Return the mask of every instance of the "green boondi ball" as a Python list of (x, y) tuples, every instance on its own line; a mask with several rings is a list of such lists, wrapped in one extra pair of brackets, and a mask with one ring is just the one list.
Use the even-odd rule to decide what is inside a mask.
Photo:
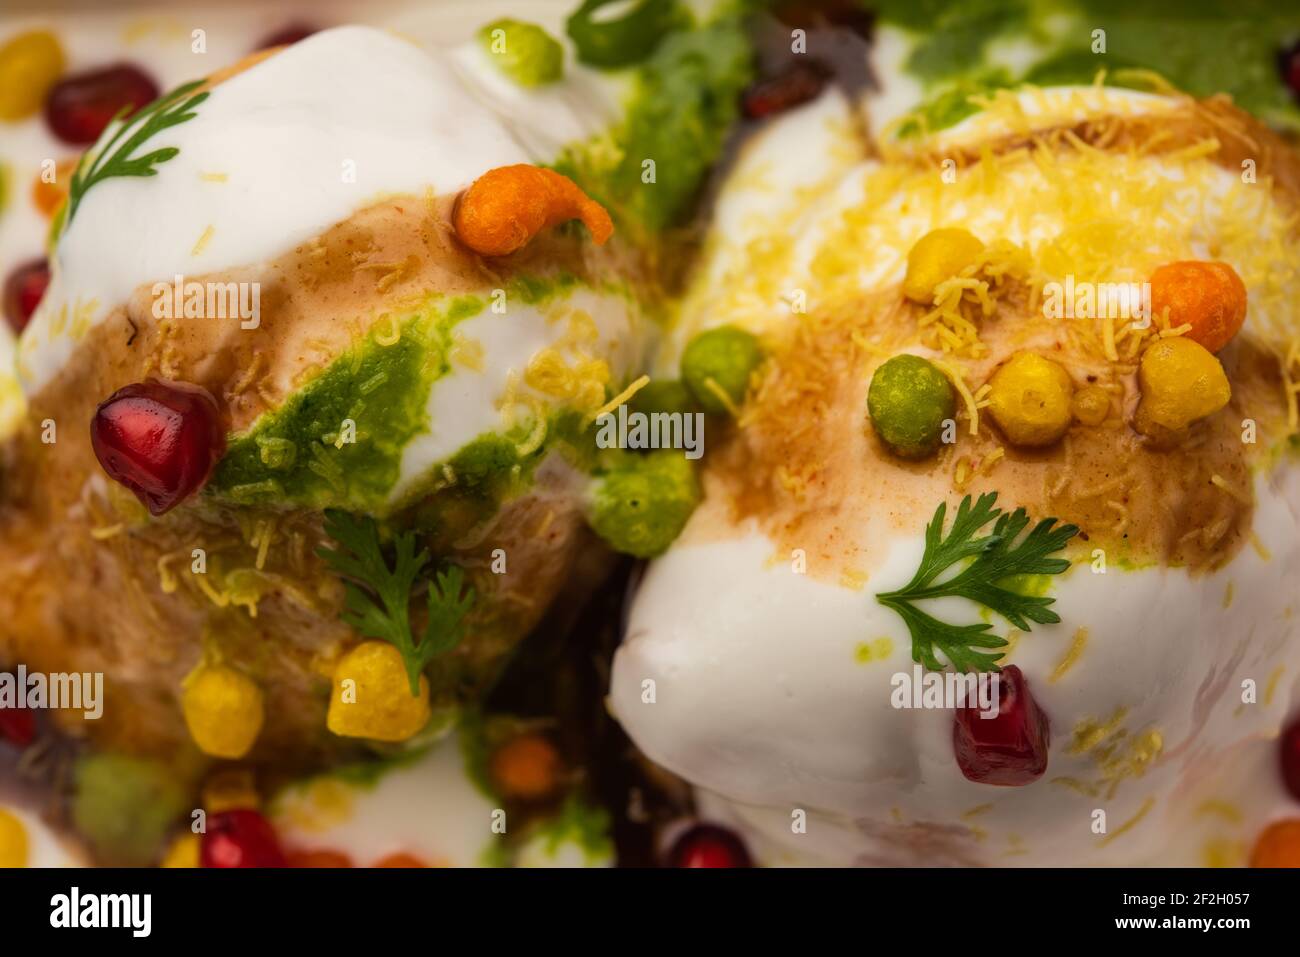
[(654, 413), (689, 413), (700, 411), (698, 405), (690, 392), (680, 380), (653, 380), (636, 393), (629, 402), (629, 411), (642, 413), (648, 415)]
[(521, 86), (534, 87), (557, 81), (563, 76), (563, 47), (541, 27), (535, 24), (509, 18), (504, 18), (492, 22), (480, 29), (478, 36), (480, 43), (495, 64), (508, 76)]
[(122, 866), (138, 866), (150, 863), (158, 853), (170, 828), (186, 809), (186, 796), (175, 775), (162, 763), (116, 754), (105, 753), (82, 758), (75, 768), (75, 794), (72, 805), (73, 821), (76, 827), (110, 863)]
[(666, 449), (642, 455), (629, 455), (622, 459), (618, 467), (599, 477), (594, 486), (590, 511), (590, 524), (597, 534), (616, 550), (641, 558), (651, 558), (664, 552), (678, 536), (698, 503), (700, 492), (693, 467), (680, 450)]
[(728, 413), (727, 405), (718, 394), (718, 390), (725, 394), (731, 405), (737, 407), (743, 403), (751, 374), (764, 358), (761, 347), (755, 336), (734, 326), (726, 325), (702, 333), (694, 337), (684, 351), (681, 363), (682, 380), (704, 410), (716, 414)]
[(875, 372), (868, 391), (868, 410), (873, 425), (878, 435), (894, 454), (907, 459), (918, 459), (932, 454), (940, 443), (944, 420), (953, 418), (956, 410), (956, 394), (949, 380), (934, 364), (918, 356), (902, 354), (885, 361)]

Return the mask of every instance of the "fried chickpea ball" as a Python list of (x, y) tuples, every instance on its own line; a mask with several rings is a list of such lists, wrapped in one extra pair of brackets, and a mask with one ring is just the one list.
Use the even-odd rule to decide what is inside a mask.
[(1231, 266), (1222, 262), (1180, 261), (1159, 266), (1151, 276), (1151, 303), (1153, 312), (1158, 315), (1166, 311), (1171, 328), (1190, 325), (1185, 337), (1199, 344), (1212, 353), (1217, 353), (1239, 332), (1245, 320), (1247, 305), (1247, 290), (1242, 280)]
[(482, 256), (504, 256), (519, 250), (544, 230), (575, 218), (584, 222), (598, 246), (607, 241), (613, 232), (613, 225), (608, 213), (600, 204), (591, 199), (569, 178), (551, 170), (525, 164), (495, 168), (480, 176), (460, 198), (453, 215), (453, 224), (459, 241)]

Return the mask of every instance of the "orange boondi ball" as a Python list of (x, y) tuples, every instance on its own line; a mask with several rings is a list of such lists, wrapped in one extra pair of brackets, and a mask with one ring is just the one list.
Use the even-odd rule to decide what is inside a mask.
[(399, 852), (384, 857), (374, 863), (373, 867), (380, 868), (426, 868), (428, 865), (420, 859), (407, 853)]
[(453, 223), (458, 239), (473, 251), (484, 256), (504, 256), (521, 249), (542, 231), (575, 218), (583, 222), (598, 245), (603, 244), (613, 232), (612, 220), (604, 207), (588, 197), (570, 178), (551, 170), (524, 163), (491, 169), (478, 178), (460, 198), (453, 215)]
[(53, 181), (47, 181), (44, 173), (38, 174), (33, 182), (31, 194), (33, 203), (46, 218), (52, 217), (68, 195), (70, 182), (79, 162), (79, 156), (58, 162), (54, 169)]
[(1192, 327), (1185, 335), (1211, 352), (1218, 352), (1236, 335), (1245, 321), (1247, 305), (1247, 290), (1242, 280), (1231, 266), (1222, 262), (1194, 261), (1180, 261), (1159, 266), (1151, 276), (1152, 313), (1159, 315), (1166, 310), (1171, 329), (1187, 324)]
[(1252, 852), (1250, 863), (1252, 867), (1263, 868), (1300, 868), (1300, 819), (1293, 818), (1274, 822), (1261, 833)]
[(558, 781), (561, 764), (559, 755), (550, 741), (540, 735), (529, 734), (516, 737), (499, 748), (493, 754), (490, 765), (491, 778), (503, 797), (525, 800), (534, 800), (546, 797), (554, 792)]

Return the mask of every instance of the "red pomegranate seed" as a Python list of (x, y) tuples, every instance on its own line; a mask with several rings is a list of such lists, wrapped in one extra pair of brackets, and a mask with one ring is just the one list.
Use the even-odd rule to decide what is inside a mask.
[(44, 295), (49, 283), (50, 275), (47, 260), (41, 259), (23, 264), (10, 273), (5, 282), (3, 292), (3, 308), (5, 319), (15, 331), (21, 333), (28, 323)]
[(108, 476), (131, 490), (153, 515), (161, 515), (201, 488), (224, 449), (224, 436), (219, 426), (217, 405), (210, 395), (198, 386), (150, 380), (121, 388), (98, 407), (91, 425), (92, 448)]
[(1278, 64), (1283, 82), (1295, 99), (1300, 101), (1300, 41), (1287, 48), (1278, 54)]
[(35, 721), (33, 711), (22, 706), (10, 707), (0, 706), (0, 738), (6, 739), (23, 749), (31, 743), (35, 735)]
[(1036, 704), (1019, 667), (1009, 666), (1000, 671), (999, 692), (999, 713), (993, 718), (983, 718), (979, 706), (957, 708), (954, 726), (954, 749), (958, 765), (966, 779), (980, 783), (1007, 786), (1018, 786), (1030, 783), (1042, 775), (1047, 768), (1050, 733), (1048, 719)]
[(273, 47), (291, 45), (317, 32), (320, 28), (300, 23), (293, 23), (264, 38), (254, 49), (261, 50)]
[(1291, 796), (1300, 802), (1300, 716), (1283, 733), (1280, 743), (1280, 766), (1284, 785)]
[(127, 108), (127, 116), (159, 97), (159, 90), (154, 81), (138, 68), (128, 64), (120, 64), (68, 77), (55, 85), (48, 95), (45, 106), (47, 124), (53, 133), (66, 143), (77, 145), (87, 145), (95, 142), (120, 109)]
[(677, 868), (748, 868), (753, 866), (749, 853), (739, 838), (731, 831), (716, 825), (708, 824), (698, 824), (687, 831), (673, 844), (668, 856), (669, 866)]
[(261, 813), (251, 809), (234, 809), (208, 815), (206, 831), (200, 841), (200, 866), (208, 868), (278, 868), (288, 866), (272, 826)]
[(778, 75), (758, 81), (749, 87), (742, 96), (742, 108), (745, 115), (753, 120), (776, 114), (812, 100), (822, 92), (828, 80), (828, 71), (819, 63), (802, 61), (793, 63)]

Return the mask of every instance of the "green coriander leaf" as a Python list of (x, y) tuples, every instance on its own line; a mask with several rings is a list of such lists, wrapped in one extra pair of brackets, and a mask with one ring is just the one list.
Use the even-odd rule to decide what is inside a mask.
[[(963, 597), (1000, 614), (1017, 628), (1029, 632), (1033, 624), (1059, 623), (1059, 615), (1049, 609), (1055, 598), (1020, 594), (1001, 584), (1014, 576), (1061, 574), (1071, 566), (1069, 559), (1049, 557), (1064, 548), (1079, 530), (1074, 524), (1058, 525), (1056, 518), (1043, 519), (1021, 538), (1030, 521), (1023, 507), (1007, 515), (995, 506), (997, 493), (985, 493), (972, 505), (970, 495), (963, 499), (945, 537), (946, 503), (941, 503), (926, 528), (924, 552), (916, 574), (902, 590), (877, 594), (877, 601), (901, 615), (912, 638), (912, 658), (931, 670), (942, 670), (936, 650), (958, 671), (997, 671), (999, 655), (990, 655), (973, 649), (1005, 647), (1007, 641), (989, 633), (990, 624), (958, 625), (943, 622), (916, 607), (916, 602), (941, 597)], [(940, 576), (963, 561), (968, 563), (954, 575), (939, 581)], [(991, 521), (994, 525), (990, 534), (980, 534)]]
[(979, 497), (972, 509), (969, 495), (960, 503), (948, 538), (942, 537), (947, 503), (941, 503), (926, 530), (926, 546), (921, 563), (916, 574), (905, 590), (920, 588), (930, 584), (937, 576), (957, 562), (987, 549), (995, 542), (992, 536), (976, 538), (976, 534), (1000, 512), (994, 507), (997, 493), (987, 493)]
[(475, 598), (474, 589), (464, 587), (464, 576), (461, 568), (453, 565), (446, 571), (439, 571), (427, 594), (428, 618), (420, 646), (420, 651), (426, 662), (456, 646), (463, 635), (463, 621), (473, 605)]
[[(975, 648), (1000, 648), (1008, 644), (1004, 638), (988, 633), (992, 625), (985, 623), (959, 626), (940, 621), (905, 601), (891, 600), (881, 602), (896, 611), (905, 621), (913, 638), (913, 658), (929, 670), (942, 671), (944, 666), (935, 655), (936, 648), (956, 670), (963, 671), (999, 671), (996, 663), (1001, 654), (992, 655), (976, 652)], [(917, 642), (918, 635), (923, 636), (923, 641)]]
[(194, 93), (205, 81), (200, 80), (184, 84), (127, 118), (125, 108), (110, 121), (110, 127), (117, 125), (115, 133), (102, 148), (84, 155), (71, 179), (63, 229), (68, 230), (86, 192), (95, 184), (114, 177), (144, 177), (157, 175), (156, 166), (174, 158), (180, 151), (175, 147), (164, 147), (139, 156), (132, 155), (148, 140), (165, 130), (191, 120), (198, 114), (192, 111), (209, 97), (209, 91)]
[(463, 623), (475, 600), (473, 588), (464, 588), (464, 571), (455, 565), (438, 573), (427, 594), (428, 622), (417, 646), (408, 615), (412, 592), (420, 573), (430, 559), (427, 550), (416, 550), (416, 535), (402, 532), (393, 539), (393, 565), (389, 568), (374, 519), (331, 509), (325, 511), (325, 532), (336, 542), (338, 547), (317, 549), (317, 553), (345, 582), (345, 608), (342, 619), (362, 635), (394, 644), (402, 656), (413, 695), (419, 694), (419, 678), (425, 667), (437, 656), (453, 648), (463, 636)]

